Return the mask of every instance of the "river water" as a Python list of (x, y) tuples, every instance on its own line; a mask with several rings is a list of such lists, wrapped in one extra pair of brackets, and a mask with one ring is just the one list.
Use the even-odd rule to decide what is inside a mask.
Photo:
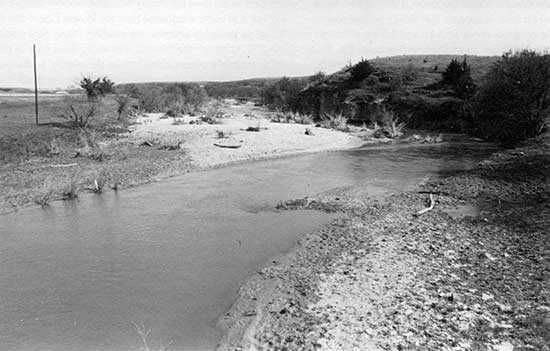
[(241, 284), (270, 259), (290, 249), (301, 235), (318, 229), (332, 220), (334, 216), (312, 211), (291, 211), (279, 213), (263, 210), (283, 200), (311, 195), (338, 187), (363, 184), (374, 197), (409, 189), (427, 176), (471, 167), (494, 150), (480, 143), (455, 142), (434, 146), (379, 146), (344, 152), (313, 154), (244, 164), (190, 174), (116, 193), (82, 196), (79, 201), (54, 202), (47, 208), (29, 208), (0, 217), (0, 351), (137, 350), (143, 346), (133, 323), (152, 329), (149, 339), (158, 345), (159, 340), (175, 342), (170, 350), (214, 350), (221, 336), (215, 322), (231, 305)]

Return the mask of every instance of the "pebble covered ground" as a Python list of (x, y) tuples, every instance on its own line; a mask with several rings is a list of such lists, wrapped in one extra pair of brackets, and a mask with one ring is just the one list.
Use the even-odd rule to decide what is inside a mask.
[[(347, 188), (321, 195), (315, 200), (289, 202), (283, 209), (302, 207), (342, 211), (344, 215), (326, 228), (303, 238), (295, 250), (264, 268), (242, 288), (240, 298), (219, 324), (228, 330), (219, 350), (499, 350), (550, 350), (550, 138), (546, 137), (520, 148), (496, 154), (473, 170), (431, 180), (414, 191), (392, 195), (380, 202), (369, 200), (365, 189)], [(414, 215), (428, 205), (429, 193), (434, 194), (434, 209), (419, 216)]]

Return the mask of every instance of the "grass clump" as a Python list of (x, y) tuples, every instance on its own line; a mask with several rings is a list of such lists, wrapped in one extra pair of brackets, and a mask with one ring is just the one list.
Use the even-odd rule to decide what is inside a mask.
[(405, 128), (406, 124), (400, 121), (397, 115), (394, 111), (389, 110), (385, 108), (382, 108), (381, 113), (381, 120), (379, 126), (377, 122), (375, 125), (375, 136), (378, 137), (382, 136), (386, 136), (393, 139), (402, 136), (403, 134), (402, 130)]
[(172, 125), (181, 125), (185, 124), (185, 123), (184, 119), (180, 118), (178, 118), (174, 117), (172, 123)]
[(66, 187), (63, 192), (63, 199), (66, 200), (73, 200), (78, 198), (78, 195), (80, 191), (80, 187), (77, 183), (76, 180), (73, 179)]
[(271, 122), (278, 123), (285, 123), (308, 124), (312, 124), (313, 120), (312, 116), (308, 114), (304, 114), (293, 112), (286, 112), (278, 111), (273, 114), (271, 118)]
[(345, 132), (349, 131), (349, 128), (347, 122), (348, 122), (348, 118), (343, 115), (342, 113), (337, 113), (339, 114), (325, 114), (324, 117), (320, 123), (320, 126), (325, 128), (332, 129)]
[(143, 344), (143, 346), (138, 350), (143, 351), (168, 351), (169, 349), (174, 343), (173, 341), (169, 341), (165, 346), (160, 339), (158, 349), (152, 348), (150, 340), (150, 335), (152, 330), (145, 327), (144, 323), (138, 324), (133, 322), (133, 324)]
[(216, 130), (216, 135), (218, 139), (222, 139), (227, 138), (229, 137), (230, 133), (225, 132), (221, 130)]
[(42, 206), (40, 207), (45, 207), (49, 206), (49, 203), (52, 197), (53, 193), (51, 190), (50, 190), (40, 194), (35, 198), (35, 202), (36, 204)]

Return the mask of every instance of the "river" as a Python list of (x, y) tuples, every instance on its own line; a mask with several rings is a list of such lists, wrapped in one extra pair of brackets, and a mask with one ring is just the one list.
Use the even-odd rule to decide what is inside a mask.
[(214, 350), (221, 336), (215, 322), (231, 305), (241, 284), (268, 261), (290, 249), (301, 235), (319, 229), (336, 217), (314, 211), (289, 211), (279, 213), (267, 210), (279, 201), (307, 196), (338, 187), (363, 185), (374, 198), (409, 189), (428, 176), (469, 168), (494, 150), (481, 143), (457, 141), (435, 146), (396, 145), (372, 147), (343, 152), (312, 154), (243, 164), (194, 173), (116, 193), (110, 192), (100, 195), (84, 195), (77, 201), (56, 202), (45, 208), (32, 207), (0, 217), (0, 349), (5, 351), (136, 350), (143, 346), (133, 323), (142, 324), (151, 329), (150, 339), (155, 343), (173, 341), (172, 350)]

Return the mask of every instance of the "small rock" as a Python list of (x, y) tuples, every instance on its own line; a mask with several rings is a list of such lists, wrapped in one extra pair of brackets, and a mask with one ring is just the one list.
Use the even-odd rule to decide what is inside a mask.
[(514, 346), (509, 342), (507, 341), (495, 346), (494, 344), (493, 349), (495, 351), (512, 351), (514, 350)]
[(507, 313), (512, 312), (512, 306), (506, 304), (498, 303), (500, 302), (495, 302), (495, 305), (503, 312)]
[(485, 301), (492, 300), (494, 297), (495, 296), (489, 293), (483, 293), (482, 296), (482, 300)]

